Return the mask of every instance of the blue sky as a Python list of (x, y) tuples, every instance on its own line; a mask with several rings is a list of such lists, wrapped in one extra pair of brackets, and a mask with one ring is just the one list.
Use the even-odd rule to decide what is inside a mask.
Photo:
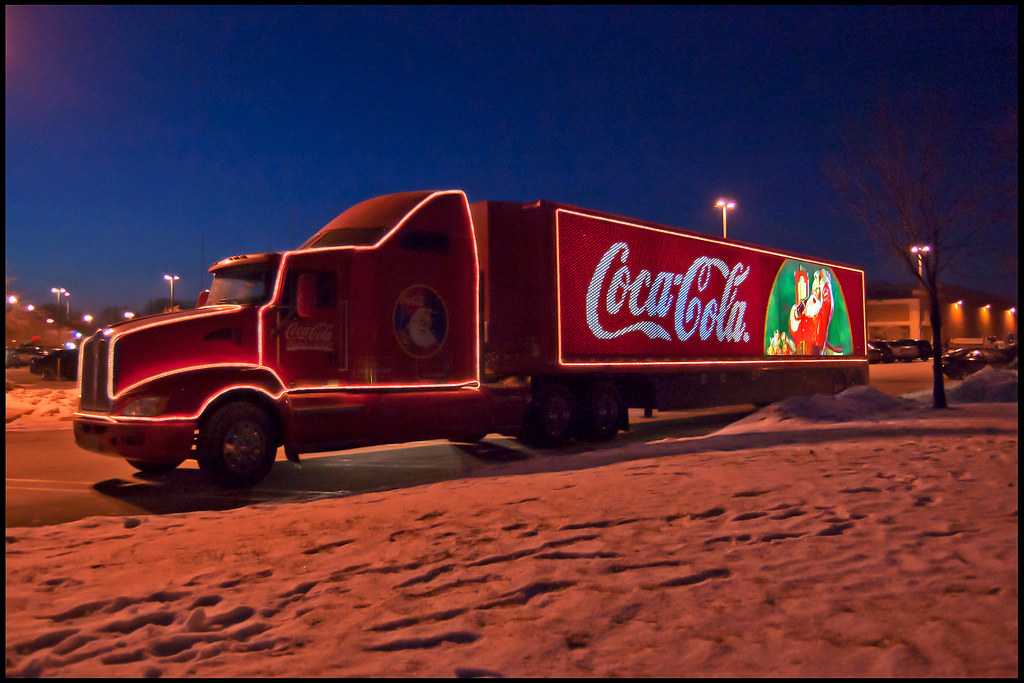
[[(169, 293), (163, 273), (180, 274), (175, 297), (193, 301), (210, 264), (225, 256), (295, 247), (347, 207), (371, 196), (409, 190), (459, 188), (473, 201), (547, 199), (719, 235), (722, 215), (711, 206), (720, 195), (735, 199), (740, 206), (729, 215), (729, 237), (866, 267), (870, 281), (909, 281), (842, 212), (821, 170), (824, 160), (837, 152), (846, 121), (868, 116), (884, 93), (910, 87), (942, 97), (970, 119), (1015, 111), (1017, 100), (1016, 7), (787, 8), (545, 7), (6, 7), (6, 271), (9, 291), (46, 303), (54, 286), (72, 291), (72, 309), (83, 312), (115, 304), (137, 308)], [(975, 288), (1016, 296), (1017, 282), (999, 278), (975, 283)], [(995, 251), (1017, 251), (1016, 232)]]

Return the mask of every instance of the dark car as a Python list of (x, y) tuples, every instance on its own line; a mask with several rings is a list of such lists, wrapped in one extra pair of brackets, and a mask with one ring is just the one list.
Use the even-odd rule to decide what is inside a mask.
[(943, 374), (952, 379), (962, 379), (988, 366), (997, 367), (1004, 367), (1014, 362), (1017, 357), (1017, 346), (1013, 345), (1005, 348), (964, 348), (951, 351), (943, 355), (942, 360)]
[(904, 360), (908, 361), (920, 359), (921, 360), (928, 360), (932, 354), (932, 346), (927, 340), (921, 339), (902, 339), (889, 343), (897, 360)]
[(887, 342), (875, 340), (867, 342), (868, 350), (868, 357), (869, 363), (893, 363), (895, 359), (893, 351)]
[(47, 380), (63, 379), (68, 380), (77, 380), (78, 362), (78, 350), (59, 349), (39, 358), (33, 359), (30, 366), (30, 373), (41, 375), (42, 379)]

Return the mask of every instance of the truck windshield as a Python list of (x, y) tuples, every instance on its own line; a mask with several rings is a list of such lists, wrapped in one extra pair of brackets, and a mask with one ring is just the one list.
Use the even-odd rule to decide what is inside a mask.
[(247, 305), (261, 305), (267, 301), (272, 291), (276, 270), (271, 263), (243, 265), (219, 270), (215, 273), (206, 305), (234, 304)]

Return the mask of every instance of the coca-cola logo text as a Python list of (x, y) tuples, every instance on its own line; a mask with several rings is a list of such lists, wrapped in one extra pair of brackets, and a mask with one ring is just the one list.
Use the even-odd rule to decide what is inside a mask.
[[(737, 290), (750, 274), (750, 267), (740, 262), (731, 267), (722, 259), (705, 256), (697, 257), (684, 273), (660, 272), (655, 275), (645, 268), (634, 273), (627, 264), (630, 249), (626, 242), (616, 242), (601, 257), (590, 281), (586, 297), (586, 317), (589, 328), (598, 339), (611, 339), (639, 331), (651, 339), (687, 341), (696, 333), (701, 340), (708, 340), (713, 334), (719, 342), (746, 342), (750, 339), (745, 318), (747, 302), (737, 298)], [(603, 323), (602, 319), (624, 322), (619, 324)]]
[(333, 351), (333, 341), (334, 327), (326, 322), (305, 325), (295, 322), (287, 327), (285, 331), (285, 348), (290, 351), (297, 350), (312, 350)]

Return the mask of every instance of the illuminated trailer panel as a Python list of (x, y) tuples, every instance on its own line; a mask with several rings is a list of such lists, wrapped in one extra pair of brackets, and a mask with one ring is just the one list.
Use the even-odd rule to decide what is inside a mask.
[(487, 202), (474, 205), (474, 218), (489, 244), (489, 261), (484, 259), (489, 358), (501, 374), (584, 370), (603, 367), (616, 372), (633, 368), (641, 371), (700, 366), (766, 368), (805, 365), (846, 364), (866, 358), (863, 270), (798, 254), (776, 251), (549, 202), (521, 204)]

